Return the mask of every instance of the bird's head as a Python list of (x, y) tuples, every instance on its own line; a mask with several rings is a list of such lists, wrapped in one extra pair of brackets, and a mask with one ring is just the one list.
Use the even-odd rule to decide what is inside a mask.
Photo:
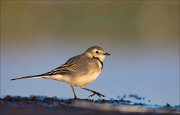
[(98, 59), (103, 62), (106, 56), (110, 55), (110, 54), (105, 52), (101, 47), (97, 46), (93, 46), (89, 48), (85, 51), (85, 55), (89, 57), (90, 58), (94, 58)]

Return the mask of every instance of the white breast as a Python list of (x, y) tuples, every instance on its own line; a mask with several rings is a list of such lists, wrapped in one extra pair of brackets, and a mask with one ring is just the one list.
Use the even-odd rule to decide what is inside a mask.
[(76, 86), (78, 86), (82, 88), (83, 87), (91, 83), (97, 79), (101, 72), (102, 65), (97, 59), (96, 61), (98, 65), (98, 68), (94, 69), (96, 70), (92, 69), (88, 74), (81, 76), (75, 77), (74, 81), (73, 79), (73, 84)]

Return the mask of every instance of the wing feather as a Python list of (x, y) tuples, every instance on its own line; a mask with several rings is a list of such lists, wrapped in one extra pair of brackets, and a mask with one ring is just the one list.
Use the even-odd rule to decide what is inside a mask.
[(51, 75), (62, 74), (60, 75), (70, 74), (71, 72), (75, 72), (77, 70), (78, 66), (77, 67), (77, 62), (80, 62), (77, 60), (79, 60), (78, 56), (74, 57), (73, 57), (69, 59), (66, 63), (56, 68), (49, 72), (45, 73), (45, 75)]

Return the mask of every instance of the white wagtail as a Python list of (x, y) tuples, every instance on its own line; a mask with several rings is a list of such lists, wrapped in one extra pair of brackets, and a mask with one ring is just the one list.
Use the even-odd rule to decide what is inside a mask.
[(88, 91), (92, 92), (93, 94), (88, 97), (91, 97), (95, 95), (96, 95), (100, 97), (105, 97), (104, 95), (98, 92), (85, 88), (86, 85), (91, 83), (97, 79), (103, 67), (103, 62), (106, 56), (110, 55), (110, 54), (105, 52), (101, 47), (95, 46), (91, 46), (93, 47), (88, 48), (85, 52), (79, 55), (75, 56), (71, 58), (64, 64), (56, 68), (49, 72), (42, 74), (38, 75), (28, 76), (18, 78), (10, 79), (13, 80), (17, 80), (31, 78), (42, 78), (56, 80), (65, 82), (69, 84), (70, 84), (71, 87), (74, 95), (74, 98), (77, 99), (77, 98), (76, 94), (74, 90), (74, 86), (76, 86)]

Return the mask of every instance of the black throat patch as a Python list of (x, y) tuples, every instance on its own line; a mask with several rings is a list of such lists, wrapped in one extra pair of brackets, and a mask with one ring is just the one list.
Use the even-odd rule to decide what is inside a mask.
[(103, 63), (98, 57), (94, 57), (93, 55), (93, 58), (97, 60), (101, 63), (101, 71), (103, 68)]

